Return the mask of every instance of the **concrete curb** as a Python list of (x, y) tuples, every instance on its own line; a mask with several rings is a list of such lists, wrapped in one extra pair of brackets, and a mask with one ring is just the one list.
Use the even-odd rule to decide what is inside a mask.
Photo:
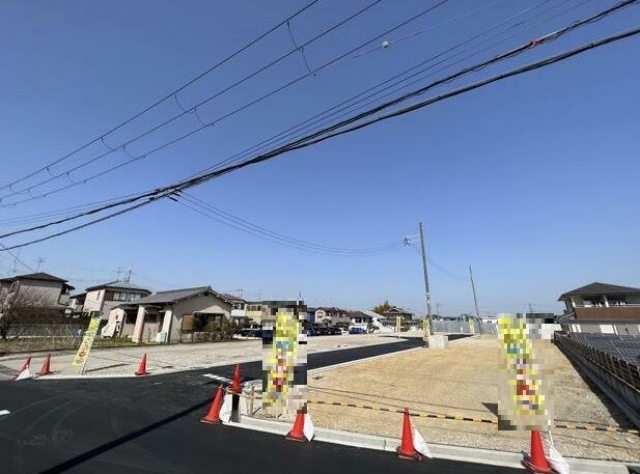
[[(523, 454), (517, 453), (428, 443), (434, 458), (480, 464), (524, 469), (520, 462)], [(360, 448), (391, 452), (395, 452), (401, 441), (397, 439), (315, 427), (315, 441), (337, 444)], [(604, 461), (566, 458), (573, 474), (629, 474), (626, 466), (621, 463)], [(241, 422), (228, 422), (229, 426), (285, 436), (291, 428), (290, 423), (253, 418), (246, 416), (241, 416)]]

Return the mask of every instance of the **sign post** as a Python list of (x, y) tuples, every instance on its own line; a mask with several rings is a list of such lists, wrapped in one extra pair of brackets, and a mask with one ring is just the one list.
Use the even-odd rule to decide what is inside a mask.
[(100, 316), (91, 318), (87, 331), (86, 330), (83, 340), (71, 365), (80, 367), (80, 375), (83, 374), (93, 342), (96, 336), (100, 323)]

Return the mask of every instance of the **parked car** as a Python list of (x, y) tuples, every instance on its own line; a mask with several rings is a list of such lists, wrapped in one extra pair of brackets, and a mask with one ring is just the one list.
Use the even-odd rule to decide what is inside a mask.
[(349, 334), (366, 334), (367, 332), (365, 328), (359, 327), (352, 327), (350, 328), (349, 329)]
[(333, 335), (339, 335), (341, 334), (341, 330), (339, 327), (335, 326), (329, 328), (330, 330), (330, 334)]
[(306, 331), (307, 336), (316, 336), (317, 334), (316, 328), (312, 327), (308, 327), (307, 326)]

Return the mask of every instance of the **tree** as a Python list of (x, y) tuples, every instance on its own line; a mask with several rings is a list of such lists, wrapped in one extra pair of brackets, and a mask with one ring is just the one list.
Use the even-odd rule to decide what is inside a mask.
[(6, 340), (11, 329), (15, 325), (28, 325), (50, 323), (60, 319), (64, 316), (64, 312), (63, 308), (51, 306), (50, 302), (41, 294), (29, 288), (21, 288), (0, 297), (0, 340)]
[(382, 315), (386, 312), (392, 308), (387, 299), (381, 304), (376, 306), (371, 310), (374, 312)]

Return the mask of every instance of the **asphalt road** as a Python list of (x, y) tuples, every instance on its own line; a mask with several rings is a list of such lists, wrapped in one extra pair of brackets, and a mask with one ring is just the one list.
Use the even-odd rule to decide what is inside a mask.
[[(156, 473), (173, 474), (208, 473), (325, 473), (329, 471), (356, 473), (420, 472), (447, 473), (500, 473), (523, 472), (519, 470), (439, 460), (430, 460), (418, 463), (398, 460), (393, 454), (316, 442), (302, 444), (286, 441), (279, 436), (217, 425), (202, 424), (198, 420), (205, 414), (218, 382), (202, 377), (205, 372), (231, 378), (234, 366), (216, 368), (135, 379), (95, 379), (6, 382), (0, 382), (0, 410), (10, 410), (10, 415), (0, 416), (0, 472), (9, 474), (100, 473)], [(389, 345), (373, 346), (309, 355), (307, 367), (311, 369), (413, 347), (421, 343), (419, 338)], [(261, 363), (242, 364), (243, 380), (261, 378)]]

